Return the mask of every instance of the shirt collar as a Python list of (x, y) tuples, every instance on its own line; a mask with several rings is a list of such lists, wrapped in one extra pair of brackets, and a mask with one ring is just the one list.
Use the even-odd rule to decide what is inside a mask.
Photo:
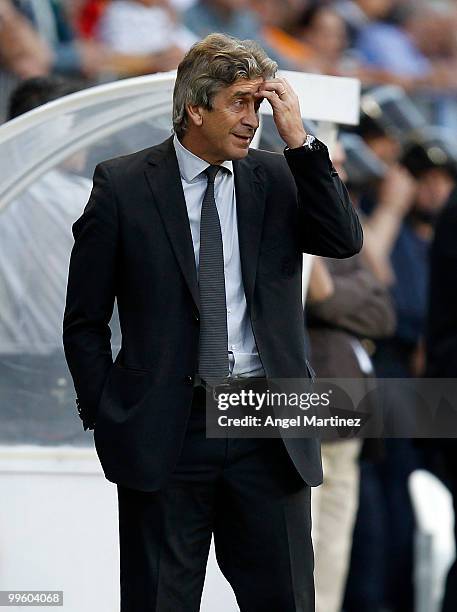
[[(173, 140), (173, 142), (176, 154), (181, 177), (187, 182), (191, 182), (207, 168), (210, 164), (194, 154), (186, 148), (184, 147), (175, 134)], [(233, 173), (233, 162), (229, 160), (224, 162), (220, 165)]]

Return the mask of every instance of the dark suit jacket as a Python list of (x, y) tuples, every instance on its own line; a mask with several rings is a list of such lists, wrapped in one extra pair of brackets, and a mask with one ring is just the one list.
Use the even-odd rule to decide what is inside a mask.
[[(94, 442), (107, 479), (140, 490), (151, 491), (162, 487), (178, 459), (191, 407), (194, 377), (197, 370), (199, 331), (199, 297), (191, 232), (172, 137), (160, 145), (99, 164), (95, 170), (93, 191), (83, 214), (73, 226), (75, 241), (71, 257), (63, 335), (65, 352), (78, 397), (80, 413), (86, 427), (95, 423)], [(234, 162), (238, 225), (244, 290), (259, 353), (268, 378), (296, 378), (308, 376), (305, 349), (301, 284), (302, 251), (339, 258), (351, 257), (362, 247), (362, 230), (346, 191), (331, 164), (326, 150), (310, 152), (303, 148), (286, 151), (285, 155), (252, 150), (244, 160)], [(322, 480), (318, 441), (289, 439), (285, 445), (305, 481), (314, 486)], [(122, 347), (113, 364), (108, 325), (116, 297), (122, 336)]]

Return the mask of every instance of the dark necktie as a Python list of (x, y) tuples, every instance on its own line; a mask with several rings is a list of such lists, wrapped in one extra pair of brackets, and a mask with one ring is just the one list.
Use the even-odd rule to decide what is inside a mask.
[(217, 165), (211, 165), (205, 171), (208, 178), (207, 188), (203, 199), (201, 211), (199, 265), (200, 325), (199, 375), (209, 384), (216, 385), (229, 375), (228, 358), (228, 339), (223, 248), (221, 228), (214, 195), (214, 183), (217, 172), (222, 168)]

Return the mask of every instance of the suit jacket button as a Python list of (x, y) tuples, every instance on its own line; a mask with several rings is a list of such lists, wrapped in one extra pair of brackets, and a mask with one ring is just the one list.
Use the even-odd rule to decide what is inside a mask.
[(185, 377), (185, 382), (189, 385), (193, 385), (194, 381), (194, 380), (193, 376), (189, 375)]
[(200, 318), (198, 313), (196, 312), (193, 313), (194, 319), (197, 322), (199, 322)]

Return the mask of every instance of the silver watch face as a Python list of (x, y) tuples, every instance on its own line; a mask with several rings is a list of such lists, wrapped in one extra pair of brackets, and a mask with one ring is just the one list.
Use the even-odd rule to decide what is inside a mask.
[(308, 134), (306, 140), (304, 144), (307, 146), (311, 146), (312, 144), (315, 140), (315, 136)]

